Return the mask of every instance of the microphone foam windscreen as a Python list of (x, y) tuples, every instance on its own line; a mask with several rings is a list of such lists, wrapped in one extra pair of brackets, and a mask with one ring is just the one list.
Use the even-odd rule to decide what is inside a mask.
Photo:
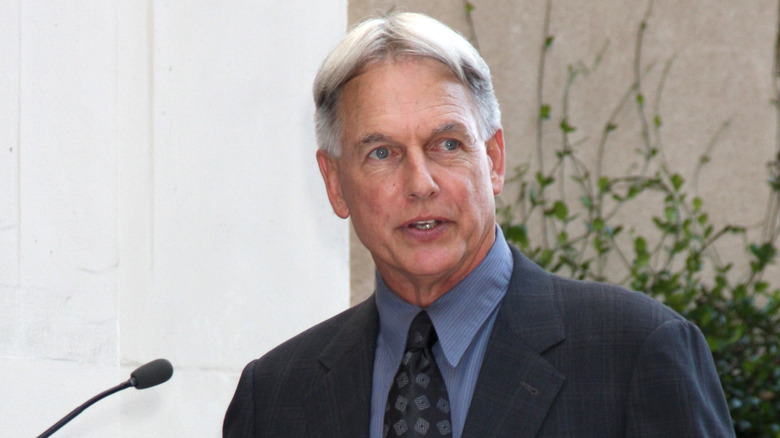
[(135, 385), (136, 389), (145, 389), (165, 382), (172, 376), (173, 368), (170, 362), (165, 359), (158, 359), (141, 366), (131, 373), (131, 379), (135, 379)]

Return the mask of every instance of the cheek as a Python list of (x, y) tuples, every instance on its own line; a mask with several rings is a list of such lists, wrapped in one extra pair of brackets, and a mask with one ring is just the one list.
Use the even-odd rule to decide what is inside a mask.
[(481, 170), (473, 173), (467, 177), (461, 176), (458, 187), (459, 187), (457, 195), (462, 204), (462, 208), (469, 210), (480, 216), (494, 214), (495, 206), (495, 201), (494, 188), (491, 180), (489, 174)]
[(460, 196), (466, 196), (471, 199), (476, 200), (483, 198), (486, 191), (492, 192), (492, 184), (489, 176), (483, 167), (472, 167), (472, 168), (451, 174), (449, 178), (451, 182), (451, 187), (457, 187)]
[(395, 192), (396, 184), (367, 184), (364, 182), (351, 191), (347, 199), (351, 207), (353, 221), (357, 221), (363, 223), (373, 223), (374, 225), (386, 223), (394, 211), (401, 210), (397, 206), (396, 199), (398, 195)]

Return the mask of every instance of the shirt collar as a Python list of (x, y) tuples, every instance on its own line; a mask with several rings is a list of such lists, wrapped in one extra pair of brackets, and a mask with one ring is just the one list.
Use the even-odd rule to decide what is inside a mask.
[[(480, 329), (499, 305), (507, 290), (512, 270), (512, 255), (500, 229), (496, 225), (496, 239), (491, 249), (483, 261), (465, 278), (426, 309), (436, 330), (442, 352), (451, 366), (456, 366)], [(376, 300), (380, 318), (380, 334), (394, 356), (400, 357), (403, 353), (408, 329), (414, 316), (423, 309), (406, 302), (388, 288), (378, 273), (376, 273)]]

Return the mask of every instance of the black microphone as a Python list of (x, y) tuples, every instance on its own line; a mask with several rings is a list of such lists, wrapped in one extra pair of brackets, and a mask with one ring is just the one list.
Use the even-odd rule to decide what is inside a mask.
[(165, 382), (172, 376), (173, 368), (170, 362), (165, 359), (157, 359), (139, 367), (131, 373), (131, 377), (126, 381), (95, 396), (71, 412), (40, 435), (37, 438), (47, 438), (94, 403), (104, 398), (121, 390), (131, 387), (135, 387), (140, 390), (155, 386)]
[(131, 377), (129, 381), (136, 389), (144, 389), (158, 385), (169, 380), (173, 372), (173, 368), (170, 362), (165, 359), (158, 359), (141, 366), (131, 373)]

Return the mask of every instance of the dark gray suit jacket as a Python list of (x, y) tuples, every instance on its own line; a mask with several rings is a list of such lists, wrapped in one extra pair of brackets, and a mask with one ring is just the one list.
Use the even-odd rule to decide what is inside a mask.
[[(601, 284), (572, 281), (548, 274), (513, 248), (514, 266), (506, 298), (502, 302), (488, 345), (463, 433), (463, 438), (536, 437), (734, 437), (732, 423), (710, 352), (700, 330), (671, 310), (643, 294)], [(368, 436), (373, 363), (378, 327), (378, 314), (373, 297), (291, 339), (246, 367), (224, 420), (223, 437), (251, 437), (364, 437)]]

